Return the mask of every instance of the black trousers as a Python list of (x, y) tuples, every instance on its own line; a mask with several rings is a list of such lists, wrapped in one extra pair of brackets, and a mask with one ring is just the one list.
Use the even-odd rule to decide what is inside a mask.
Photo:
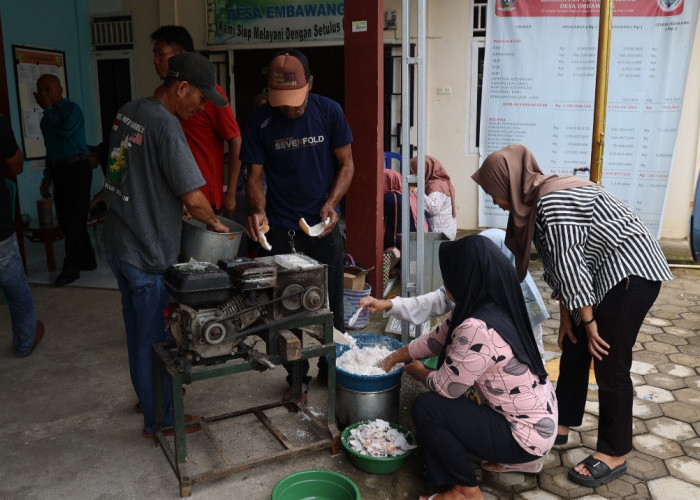
[(490, 462), (511, 463), (527, 463), (540, 458), (526, 452), (513, 437), (510, 424), (503, 415), (486, 405), (478, 405), (465, 397), (450, 399), (433, 392), (424, 392), (415, 398), (411, 409), (412, 419), (426, 462), (428, 481), (437, 488), (449, 488), (455, 485), (470, 486), (477, 486), (477, 481), (470, 459), (471, 455)]
[(59, 224), (64, 234), (65, 242), (65, 252), (64, 269), (68, 269), (78, 271), (82, 268), (92, 267), (95, 262), (95, 255), (87, 228), (88, 210), (91, 193), (92, 169), (86, 159), (69, 165), (53, 168), (52, 173), (54, 193), (54, 201)]
[(594, 310), (599, 335), (610, 345), (609, 354), (599, 361), (592, 357), (588, 350), (587, 336), (583, 325), (574, 325), (574, 333), (577, 340), (576, 345), (565, 336), (560, 366), (560, 374), (556, 389), (559, 408), (559, 425), (575, 427), (581, 425), (587, 396), (589, 370), (592, 358), (597, 383), (599, 387), (599, 422), (597, 451), (614, 456), (626, 455), (632, 448), (632, 422), (633, 388), (630, 374), (634, 345), (640, 328), (647, 313), (658, 296), (661, 283), (630, 275), (608, 291), (600, 305)]
[[(312, 237), (301, 231), (291, 231), (281, 227), (271, 227), (266, 237), (272, 248), (272, 252), (261, 251), (261, 255), (284, 254), (296, 252), (305, 254), (321, 263), (328, 265), (328, 284), (329, 306), (333, 316), (334, 327), (344, 333), (343, 286), (343, 277), (345, 246), (344, 238), (337, 224), (330, 234), (322, 238)], [(302, 371), (304, 383), (311, 379), (308, 376), (309, 364), (308, 360), (301, 360), (303, 367)], [(320, 357), (318, 364), (319, 370), (323, 370), (327, 365), (324, 357)], [(290, 374), (291, 365), (286, 363), (285, 367)], [(288, 376), (288, 381), (292, 379)]]

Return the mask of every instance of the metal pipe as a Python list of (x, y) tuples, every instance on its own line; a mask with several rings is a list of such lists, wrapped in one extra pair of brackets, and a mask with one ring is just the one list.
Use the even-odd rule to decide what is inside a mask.
[(614, 0), (601, 0), (600, 5), (600, 14), (596, 82), (594, 106), (594, 116), (592, 138), (592, 146), (590, 166), (590, 181), (601, 184), (603, 156), (605, 139), (605, 128), (609, 74), (610, 46), (612, 26), (612, 15)]

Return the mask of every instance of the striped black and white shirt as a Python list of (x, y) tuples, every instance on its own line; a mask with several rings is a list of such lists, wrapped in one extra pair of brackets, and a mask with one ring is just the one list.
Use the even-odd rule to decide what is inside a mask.
[(553, 192), (542, 197), (538, 202), (534, 242), (542, 260), (545, 280), (553, 290), (552, 297), (561, 301), (569, 310), (598, 305), (609, 290), (626, 277), (634, 275), (653, 281), (671, 280), (673, 277), (660, 246), (641, 221), (626, 205), (599, 185), (572, 188)]

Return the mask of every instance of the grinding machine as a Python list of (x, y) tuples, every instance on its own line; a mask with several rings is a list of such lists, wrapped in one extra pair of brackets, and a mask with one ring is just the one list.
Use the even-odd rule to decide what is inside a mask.
[[(154, 373), (156, 408), (156, 443), (160, 444), (180, 483), (180, 496), (189, 496), (193, 484), (241, 471), (272, 461), (279, 461), (298, 455), (300, 451), (311, 451), (329, 447), (334, 455), (339, 452), (339, 434), (335, 419), (335, 347), (333, 343), (333, 317), (328, 305), (327, 282), (327, 266), (305, 255), (296, 253), (250, 259), (246, 258), (218, 261), (218, 266), (212, 263), (192, 261), (171, 266), (165, 273), (164, 280), (172, 301), (164, 314), (174, 342), (154, 345)], [(281, 364), (325, 355), (328, 360), (328, 408), (326, 421), (322, 422), (306, 408), (296, 402), (301, 395), (301, 363), (292, 363), (292, 401), (275, 403), (206, 419), (197, 423), (207, 430), (207, 423), (252, 413), (265, 423), (264, 410), (284, 405), (291, 411), (300, 411), (316, 422), (323, 438), (301, 446), (295, 446), (273, 426), (265, 425), (285, 450), (266, 457), (233, 465), (233, 460), (226, 458), (212, 471), (201, 473), (190, 472), (187, 464), (186, 431), (182, 386), (197, 381), (254, 370), (263, 371)], [(175, 449), (171, 449), (162, 428), (163, 386), (159, 374), (164, 370), (172, 385), (174, 420), (173, 430)], [(318, 343), (305, 342), (302, 331), (315, 332)], [(257, 349), (261, 340), (265, 343), (264, 353)], [(214, 443), (217, 453), (221, 455), (223, 446)], [(215, 440), (211, 432), (205, 433)]]

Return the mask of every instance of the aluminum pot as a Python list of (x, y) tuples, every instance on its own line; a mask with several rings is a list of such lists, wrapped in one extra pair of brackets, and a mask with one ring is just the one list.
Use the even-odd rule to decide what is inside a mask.
[(341, 428), (362, 420), (373, 420), (378, 418), (391, 422), (398, 422), (400, 404), (400, 390), (401, 386), (400, 381), (396, 385), (387, 389), (376, 391), (355, 391), (336, 384), (336, 418)]
[(222, 259), (232, 259), (236, 257), (244, 231), (244, 227), (237, 223), (221, 216), (217, 216), (221, 223), (228, 227), (231, 232), (221, 233), (207, 230), (205, 224), (193, 218), (187, 220), (183, 219), (180, 253), (180, 262), (187, 262), (192, 258), (198, 261), (216, 263)]

